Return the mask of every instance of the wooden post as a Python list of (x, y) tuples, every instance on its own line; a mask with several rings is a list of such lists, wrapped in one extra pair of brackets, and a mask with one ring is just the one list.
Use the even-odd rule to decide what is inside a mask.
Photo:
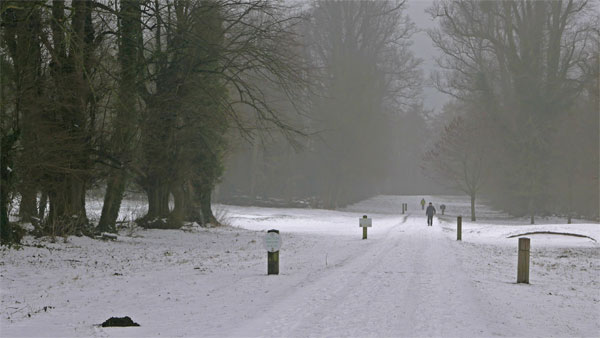
[(529, 272), (530, 250), (530, 238), (519, 238), (518, 247), (518, 264), (517, 279), (517, 283), (525, 283), (529, 284)]
[[(279, 273), (279, 251), (271, 252), (268, 251), (267, 259), (268, 265), (268, 275), (273, 275), (271, 274), (278, 275)], [(269, 230), (266, 232), (274, 232), (278, 234), (279, 234), (279, 230), (271, 229), (273, 230)]]
[(461, 240), (462, 238), (462, 218), (463, 217), (459, 216), (457, 218), (457, 240)]
[[(363, 235), (362, 239), (364, 240), (367, 239), (367, 226), (361, 224), (361, 225), (363, 229)], [(366, 220), (368, 218), (367, 215), (363, 215), (363, 217), (362, 218)]]

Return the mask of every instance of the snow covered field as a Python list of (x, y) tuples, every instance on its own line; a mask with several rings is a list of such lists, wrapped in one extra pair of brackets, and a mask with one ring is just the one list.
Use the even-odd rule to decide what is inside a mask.
[[(422, 196), (379, 196), (339, 211), (219, 206), (224, 218), (231, 226), (215, 228), (188, 227), (182, 230), (162, 230), (124, 229), (116, 242), (69, 236), (68, 241), (26, 238), (22, 250), (0, 250), (1, 314), (0, 337), (118, 337), (177, 336), (240, 337), (248, 336), (287, 337), (393, 337), (404, 336), (467, 337), (512, 336), (529, 337), (600, 337), (600, 225), (595, 223), (561, 224), (560, 219), (536, 220), (541, 224), (529, 225), (481, 206), (480, 223), (463, 222), (463, 241), (456, 241), (454, 216), (469, 210), (466, 198), (425, 196), (425, 200), (448, 205), (448, 217), (434, 220), (434, 226), (429, 228), (418, 202)], [(554, 235), (531, 235), (531, 284), (516, 284), (517, 238), (506, 237), (534, 231), (570, 232), (591, 238)], [(283, 241), (280, 257), (280, 276), (266, 276), (266, 253), (262, 244), (263, 232), (272, 228), (280, 229)], [(97, 325), (114, 316), (130, 316), (141, 327), (103, 328)], [(374, 220), (367, 240), (362, 240), (358, 220), (365, 213)], [(144, 208), (129, 202), (121, 217), (129, 218)], [(400, 215), (402, 202), (409, 203), (408, 215)]]

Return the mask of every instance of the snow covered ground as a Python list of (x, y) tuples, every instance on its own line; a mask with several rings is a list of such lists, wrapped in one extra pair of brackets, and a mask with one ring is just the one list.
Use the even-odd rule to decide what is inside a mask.
[[(463, 241), (456, 241), (454, 216), (469, 209), (465, 198), (425, 196), (435, 204), (446, 203), (450, 216), (435, 220), (433, 228), (428, 226), (418, 203), (422, 196), (379, 196), (339, 211), (218, 206), (219, 213), (231, 226), (212, 228), (187, 227), (182, 230), (143, 230), (134, 227), (122, 230), (117, 241), (104, 241), (81, 237), (56, 240), (27, 238), (21, 250), (0, 250), (0, 337), (146, 337), (151, 336), (260, 337), (400, 337), (487, 337), (491, 336), (548, 337), (600, 337), (600, 225), (595, 223), (559, 224), (560, 219), (538, 220), (541, 224), (529, 225), (483, 207), (481, 221), (474, 223), (463, 220)], [(531, 234), (531, 261), (530, 284), (516, 284), (517, 238), (506, 237), (534, 231), (568, 232), (590, 237)], [(280, 276), (266, 276), (266, 252), (262, 244), (264, 230), (280, 229), (283, 241), (280, 257)], [(97, 325), (114, 316), (130, 316), (141, 327), (103, 328)], [(367, 240), (362, 240), (358, 220), (365, 213), (374, 220)], [(130, 201), (123, 210), (122, 218), (131, 218), (145, 208)], [(402, 202), (409, 203), (408, 215), (400, 214)]]

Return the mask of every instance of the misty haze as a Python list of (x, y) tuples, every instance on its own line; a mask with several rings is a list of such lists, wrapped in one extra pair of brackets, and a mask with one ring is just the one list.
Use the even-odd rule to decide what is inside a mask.
[(435, 0), (378, 1), (232, 0), (3, 0), (0, 4), (0, 242), (0, 337), (579, 337), (600, 336), (600, 2), (596, 0)]

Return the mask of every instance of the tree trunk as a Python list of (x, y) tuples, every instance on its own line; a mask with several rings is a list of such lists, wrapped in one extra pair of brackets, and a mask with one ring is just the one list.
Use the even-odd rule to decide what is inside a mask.
[(471, 221), (476, 221), (475, 207), (476, 193), (472, 193), (470, 197), (471, 197)]
[(169, 214), (168, 221), (169, 227), (180, 228), (183, 224), (187, 208), (186, 203), (186, 199), (185, 192), (183, 188), (182, 184), (174, 184), (171, 192), (173, 196), (174, 200), (174, 206), (173, 211)]
[(98, 231), (103, 232), (116, 232), (116, 223), (122, 200), (124, 193), (126, 182), (126, 172), (121, 169), (114, 169), (108, 180), (102, 211), (98, 226)]
[[(12, 225), (9, 223), (8, 210), (8, 190), (4, 184), (0, 191), (0, 244), (9, 244), (14, 242)], [(4, 171), (4, 165), (1, 170)], [(2, 182), (4, 183), (4, 178)]]
[(9, 220), (8, 214), (9, 194), (12, 183), (12, 168), (8, 167), (12, 165), (13, 147), (18, 138), (18, 131), (7, 135), (2, 135), (0, 146), (2, 150), (0, 153), (0, 202), (0, 244), (7, 244), (18, 243), (20, 239), (16, 235), (12, 226)]
[(210, 188), (202, 186), (200, 193), (200, 203), (203, 219), (203, 226), (210, 224), (219, 225), (212, 211), (211, 204), (211, 195), (212, 191)]
[[(31, 2), (22, 2), (13, 8), (8, 7), (2, 18), (6, 25), (2, 24), (3, 44), (12, 58), (15, 95), (15, 112), (16, 120), (12, 123), (18, 122), (19, 134), (19, 144), (22, 149), (16, 163), (22, 183), (17, 187), (21, 197), (19, 215), (22, 221), (28, 222), (36, 213), (36, 179), (40, 174), (38, 163), (38, 149), (40, 145), (36, 143), (37, 131), (39, 122), (41, 87), (40, 83), (41, 65), (41, 52), (39, 34), (41, 30), (41, 19), (38, 4)], [(6, 101), (1, 101), (3, 112)], [(4, 152), (5, 147), (0, 151)], [(6, 117), (3, 113), (2, 118)]]
[(43, 191), (41, 195), (41, 196), (38, 208), (38, 218), (41, 220), (43, 220), (45, 215), (47, 203), (48, 203), (48, 196), (47, 192)]
[[(38, 124), (45, 129), (40, 135), (40, 152), (45, 155), (45, 176), (44, 183), (50, 202), (49, 216), (43, 227), (45, 233), (51, 235), (86, 234), (88, 222), (85, 209), (85, 199), (86, 185), (91, 176), (92, 163), (90, 157), (92, 136), (88, 127), (89, 116), (87, 116), (88, 108), (93, 105), (91, 91), (92, 82), (88, 71), (92, 70), (93, 51), (95, 47), (92, 20), (92, 3), (81, 1), (73, 1), (69, 26), (64, 18), (64, 2), (54, 0), (52, 10), (53, 22), (62, 24), (52, 25), (53, 39), (56, 43), (57, 49), (53, 55), (50, 69), (54, 82), (52, 108), (44, 111), (44, 121)], [(68, 47), (68, 53), (63, 49)]]
[(37, 202), (36, 189), (28, 185), (27, 187), (23, 187), (20, 189), (21, 199), (19, 206), (19, 215), (22, 222), (31, 222), (31, 217), (37, 215)]
[(530, 224), (535, 224), (534, 221), (534, 205), (533, 198), (530, 198), (529, 203), (528, 209), (530, 214)]
[(252, 145), (252, 150), (251, 169), (250, 186), (250, 190), (249, 195), (252, 200), (256, 200), (257, 196), (257, 192), (256, 190), (258, 178), (259, 168), (258, 160), (259, 148), (257, 141), (254, 141)]
[(168, 187), (164, 186), (153, 186), (148, 189), (148, 197), (149, 207), (147, 217), (152, 218), (164, 218), (168, 217), (169, 211), (168, 200), (169, 202), (169, 191)]
[(141, 226), (147, 228), (160, 228), (164, 229), (168, 228), (172, 228), (168, 222), (170, 212), (169, 211), (169, 202), (170, 190), (167, 182), (163, 179), (157, 179), (152, 184), (145, 187), (148, 200), (148, 211), (146, 215), (136, 221)]
[(85, 207), (85, 193), (86, 191), (84, 182), (75, 178), (68, 177), (60, 184), (55, 184), (53, 189), (48, 193), (50, 204), (49, 216), (44, 225), (45, 230), (45, 234), (56, 236), (64, 236), (74, 234), (84, 234), (88, 223)]
[(120, 75), (118, 103), (113, 136), (111, 140), (114, 156), (121, 161), (121, 168), (111, 169), (109, 178), (101, 217), (98, 226), (98, 231), (116, 231), (116, 223), (128, 177), (125, 166), (131, 156), (131, 146), (135, 131), (135, 120), (137, 116), (136, 103), (136, 93), (138, 73), (140, 68), (139, 59), (139, 49), (138, 42), (141, 37), (141, 14), (139, 0), (121, 1), (121, 9), (119, 14), (120, 26), (120, 32), (119, 59), (121, 67)]
[(573, 177), (571, 173), (569, 171), (568, 176), (568, 180), (567, 182), (568, 186), (567, 215), (568, 220), (568, 224), (572, 224), (571, 223), (573, 212)]
[(191, 182), (188, 182), (184, 187), (185, 198), (186, 202), (186, 216), (185, 214), (186, 220), (191, 222), (195, 222), (199, 224), (203, 224), (203, 220), (201, 207), (198, 198), (199, 194), (196, 190)]

